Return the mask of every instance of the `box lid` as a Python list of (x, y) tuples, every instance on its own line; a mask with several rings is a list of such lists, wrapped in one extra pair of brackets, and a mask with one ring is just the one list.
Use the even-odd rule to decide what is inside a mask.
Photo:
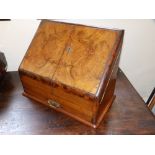
[(40, 25), (32, 41), (22, 62), (19, 69), (21, 72), (21, 70), (29, 75), (33, 75), (37, 78), (42, 79), (51, 83), (52, 84), (56, 84), (69, 89), (73, 89), (77, 94), (89, 96), (97, 98), (100, 93), (98, 92), (100, 87), (102, 87), (103, 83), (103, 78), (105, 78), (106, 72), (108, 67), (112, 62), (112, 56), (115, 54), (122, 36), (122, 31), (118, 30), (113, 30), (93, 27), (81, 25), (58, 22), (46, 20), (43, 20)]

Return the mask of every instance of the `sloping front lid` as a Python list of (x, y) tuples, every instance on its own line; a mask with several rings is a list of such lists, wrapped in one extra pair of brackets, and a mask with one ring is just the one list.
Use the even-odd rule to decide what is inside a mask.
[(32, 42), (20, 66), (20, 70), (23, 70), (45, 79), (47, 79), (55, 83), (65, 85), (63, 86), (73, 88), (84, 93), (88, 93), (95, 96), (101, 81), (108, 59), (120, 36), (120, 31), (91, 27), (80, 25), (70, 24), (44, 20), (40, 25)]

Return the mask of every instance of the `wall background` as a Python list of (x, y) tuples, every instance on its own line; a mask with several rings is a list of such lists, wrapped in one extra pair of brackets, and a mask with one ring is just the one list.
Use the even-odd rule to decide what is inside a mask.
[[(120, 67), (141, 96), (142, 96), (145, 101), (147, 100), (151, 92), (155, 86), (155, 20), (62, 20), (68, 22), (78, 23), (95, 26), (112, 28), (116, 28), (125, 29), (124, 45), (123, 46), (120, 64)], [(10, 21), (0, 22), (0, 50), (4, 52), (6, 56), (8, 63), (8, 71), (12, 71), (17, 70), (20, 63), (34, 35), (40, 22), (39, 20), (12, 20)]]

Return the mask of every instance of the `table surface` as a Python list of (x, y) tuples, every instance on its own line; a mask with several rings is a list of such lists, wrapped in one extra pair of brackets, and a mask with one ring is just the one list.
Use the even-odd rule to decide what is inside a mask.
[(108, 112), (105, 116), (100, 126), (96, 129), (91, 128), (63, 114), (55, 111), (41, 104), (22, 96), (23, 89), (21, 83), (19, 79), (18, 72), (8, 72), (3, 83), (0, 88), (0, 134), (55, 134), (59, 135), (70, 134), (91, 134), (95, 135), (96, 134), (100, 135), (103, 134), (155, 134), (155, 118), (151, 111), (147, 107), (142, 99), (133, 87), (121, 70), (119, 70), (118, 76), (116, 84), (116, 91), (115, 89), (116, 98), (112, 106)]

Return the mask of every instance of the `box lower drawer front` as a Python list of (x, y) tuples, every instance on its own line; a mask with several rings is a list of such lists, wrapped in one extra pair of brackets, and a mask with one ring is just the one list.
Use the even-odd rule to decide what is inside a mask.
[[(92, 122), (93, 114), (93, 109), (94, 103), (88, 100), (70, 93), (66, 92), (61, 88), (57, 87), (56, 88), (51, 86), (47, 84), (42, 82), (43, 81), (38, 81), (32, 78), (23, 75), (22, 74), (21, 79), (24, 89), (25, 93), (32, 97), (32, 98), (36, 99), (46, 105), (50, 106), (50, 102), (56, 103), (59, 104), (59, 107), (54, 108), (55, 109), (58, 111), (66, 112), (81, 119), (85, 120), (89, 122)], [(51, 107), (53, 108), (53, 106)]]

